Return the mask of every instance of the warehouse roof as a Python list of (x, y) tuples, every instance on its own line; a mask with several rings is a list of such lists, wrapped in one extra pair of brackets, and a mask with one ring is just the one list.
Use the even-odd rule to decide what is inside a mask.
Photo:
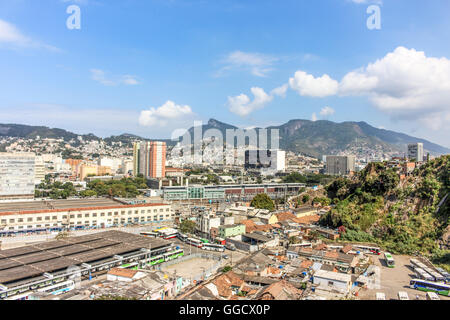
[(84, 263), (92, 263), (102, 259), (112, 258), (113, 256), (138, 251), (143, 248), (149, 248), (156, 249), (170, 245), (170, 242), (157, 238), (148, 238), (128, 233), (117, 231), (109, 231), (94, 234), (40, 243), (14, 249), (0, 250), (0, 283), (10, 283), (37, 276), (47, 272), (53, 272)]

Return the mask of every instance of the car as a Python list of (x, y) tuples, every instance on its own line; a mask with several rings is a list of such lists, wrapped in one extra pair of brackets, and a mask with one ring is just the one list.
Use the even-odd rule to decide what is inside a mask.
[(225, 259), (229, 259), (229, 256), (227, 255), (223, 255), (224, 260)]

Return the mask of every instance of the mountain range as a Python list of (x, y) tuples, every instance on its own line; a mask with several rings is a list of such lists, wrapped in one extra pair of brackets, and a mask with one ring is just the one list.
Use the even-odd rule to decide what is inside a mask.
[[(373, 152), (395, 154), (401, 156), (405, 155), (407, 143), (423, 142), (425, 152), (433, 155), (450, 154), (450, 149), (420, 138), (415, 137), (389, 130), (376, 128), (364, 122), (345, 122), (339, 123), (323, 120), (314, 121), (297, 119), (289, 121), (283, 125), (268, 127), (268, 141), (270, 141), (270, 129), (279, 129), (280, 143), (281, 149), (320, 158), (322, 155), (343, 153), (349, 153), (361, 155)], [(14, 124), (0, 124), (0, 137), (13, 137), (33, 139), (38, 137), (43, 138), (62, 138), (66, 141), (76, 140), (79, 135), (85, 140), (102, 140), (94, 134), (80, 135), (62, 129)], [(225, 139), (227, 129), (239, 129), (237, 127), (211, 118), (202, 128), (203, 132), (209, 129), (216, 129), (220, 131)], [(124, 134), (103, 139), (107, 143), (116, 142), (128, 143), (138, 140), (158, 140), (156, 139), (147, 139), (131, 134)], [(157, 141), (165, 141), (170, 147), (177, 143), (169, 139), (163, 139)], [(189, 132), (193, 138), (194, 128), (189, 128)], [(253, 128), (258, 132), (263, 128)]]

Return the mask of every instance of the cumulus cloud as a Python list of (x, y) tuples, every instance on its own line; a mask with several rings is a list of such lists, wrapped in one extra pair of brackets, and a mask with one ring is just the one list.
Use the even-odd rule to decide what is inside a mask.
[(175, 120), (189, 115), (193, 115), (191, 107), (187, 105), (182, 106), (176, 104), (172, 101), (169, 100), (163, 105), (157, 108), (152, 107), (148, 110), (142, 111), (140, 115), (139, 120), (140, 125), (145, 126), (166, 126), (169, 120)]
[(321, 109), (320, 114), (321, 116), (326, 117), (333, 115), (335, 112), (335, 110), (328, 106), (325, 106), (325, 107)]
[(12, 24), (6, 21), (0, 19), (0, 44), (8, 45), (13, 48), (30, 48), (43, 49), (56, 52), (60, 52), (60, 49), (50, 45), (34, 40), (27, 36), (21, 33), (19, 29)]
[(369, 64), (364, 68), (346, 74), (340, 84), (339, 89), (340, 95), (366, 95), (375, 107), (397, 119), (407, 119), (416, 118), (435, 126), (443, 121), (435, 122), (427, 119), (448, 119), (450, 112), (450, 60), (445, 57), (441, 58), (427, 57), (424, 52), (403, 47), (399, 47), (381, 59)]
[(286, 96), (287, 91), (289, 87), (289, 85), (287, 84), (285, 84), (281, 86), (276, 88), (271, 91), (271, 95), (274, 95), (279, 96), (285, 98)]
[(334, 95), (338, 92), (339, 83), (336, 80), (332, 79), (326, 74), (320, 77), (316, 77), (303, 71), (297, 71), (294, 76), (294, 77), (289, 79), (289, 84), (292, 89), (298, 92), (301, 96), (318, 97), (324, 97)]
[(238, 70), (250, 72), (252, 74), (259, 77), (265, 77), (267, 73), (273, 70), (272, 65), (279, 59), (272, 56), (259, 53), (250, 53), (239, 51), (235, 51), (228, 54), (221, 62), (224, 66), (216, 73), (216, 76), (223, 76), (227, 71), (234, 70)]
[(136, 77), (131, 75), (126, 75), (117, 77), (113, 77), (113, 79), (108, 78), (103, 70), (97, 69), (91, 69), (90, 71), (92, 80), (96, 81), (106, 86), (116, 86), (121, 84), (130, 85), (136, 85), (140, 84)]
[(243, 94), (233, 97), (228, 97), (228, 106), (230, 111), (240, 116), (246, 116), (252, 112), (259, 109), (263, 108), (267, 104), (273, 100), (273, 96), (268, 95), (262, 88), (254, 87), (250, 89), (254, 97), (253, 102), (247, 95)]

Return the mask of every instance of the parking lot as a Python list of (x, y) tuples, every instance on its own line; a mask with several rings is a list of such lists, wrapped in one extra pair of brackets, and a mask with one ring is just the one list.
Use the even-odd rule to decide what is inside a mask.
[[(380, 289), (372, 289), (362, 290), (358, 293), (361, 300), (372, 300), (376, 299), (376, 292), (383, 292), (386, 296), (386, 300), (398, 300), (398, 291), (406, 291), (410, 300), (415, 300), (417, 295), (421, 301), (426, 299), (426, 293), (418, 290), (412, 289), (409, 286), (410, 280), (415, 277), (414, 271), (409, 266), (411, 256), (393, 255), (395, 262), (395, 267), (391, 268), (387, 267), (384, 260), (384, 255), (382, 254), (379, 256), (373, 256), (374, 264), (380, 267), (381, 273), (381, 278)], [(450, 300), (450, 297), (439, 296), (441, 300)]]

